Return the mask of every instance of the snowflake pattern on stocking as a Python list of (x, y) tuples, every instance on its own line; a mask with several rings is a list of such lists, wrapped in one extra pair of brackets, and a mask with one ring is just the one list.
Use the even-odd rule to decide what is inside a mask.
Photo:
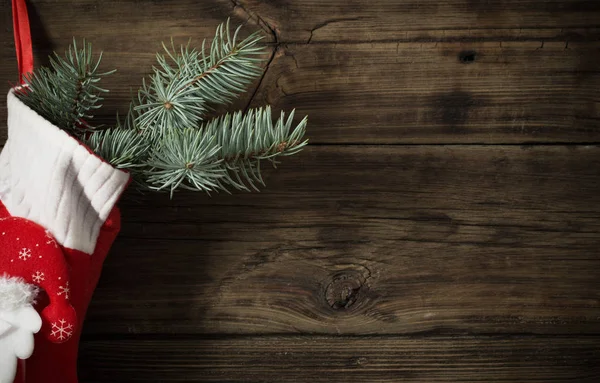
[(32, 275), (32, 276), (33, 281), (38, 284), (45, 280), (45, 275), (43, 272), (37, 271)]
[(73, 328), (72, 324), (67, 324), (66, 319), (62, 319), (57, 322), (52, 323), (51, 336), (59, 340), (65, 340), (71, 337)]
[(22, 248), (19, 252), (19, 259), (24, 260), (26, 260), (31, 257), (32, 254), (30, 249), (26, 248)]
[(58, 245), (56, 241), (52, 235), (49, 231), (46, 231), (46, 244), (50, 244), (54, 246), (56, 248), (58, 248)]
[(67, 281), (65, 286), (59, 286), (60, 291), (56, 294), (59, 296), (63, 294), (64, 294), (65, 298), (65, 299), (69, 299), (70, 288), (69, 287), (69, 281), (68, 283)]

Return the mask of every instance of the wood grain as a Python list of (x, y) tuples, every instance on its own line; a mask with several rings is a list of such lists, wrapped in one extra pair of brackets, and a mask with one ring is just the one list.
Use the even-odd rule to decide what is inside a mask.
[[(266, 172), (267, 190), (259, 194), (216, 195), (178, 194), (172, 202), (164, 195), (128, 194), (122, 202), (124, 227), (109, 257), (85, 325), (80, 364), (81, 382), (237, 381), (252, 382), (445, 382), (597, 382), (600, 378), (600, 170), (600, 96), (600, 2), (592, 0), (330, 0), (195, 0), (28, 0), (37, 66), (47, 64), (49, 52), (64, 50), (74, 36), (87, 39), (104, 52), (104, 68), (119, 68), (104, 84), (111, 90), (98, 121), (112, 123), (115, 111), (125, 112), (132, 91), (150, 71), (161, 42), (173, 37), (176, 44), (211, 37), (216, 25), (231, 16), (233, 24), (244, 23), (243, 35), (261, 29), (268, 47), (266, 73), (230, 109), (270, 103), (277, 109), (295, 109), (309, 115), (310, 148), (298, 156), (285, 161), (279, 172)], [(15, 82), (16, 72), (9, 0), (0, 0), (0, 83)], [(6, 106), (0, 102), (0, 121), (6, 120)], [(0, 143), (6, 139), (6, 127), (1, 124)]]
[(271, 103), (282, 109), (294, 108), (310, 117), (309, 136), (314, 143), (478, 143), (575, 142), (597, 141), (600, 136), (600, 100), (597, 90), (600, 86), (600, 43), (569, 44), (567, 50), (565, 43), (516, 42), (489, 43), (398, 43), (352, 44), (288, 45), (279, 48), (253, 104)]
[(430, 331), (457, 333), (597, 333), (600, 328), (600, 242), (599, 147), (439, 146), (370, 146), (312, 147), (267, 177), (268, 189), (260, 194), (209, 197), (183, 193), (170, 202), (167, 196), (129, 196), (123, 204), (124, 227), (107, 263), (88, 318), (87, 333), (240, 333), (401, 334)]
[(337, 0), (324, 2), (317, 0), (285, 1), (234, 0), (243, 9), (252, 14), (258, 15), (277, 33), (279, 41), (304, 43), (337, 42), (414, 41), (485, 40), (525, 39), (534, 38), (542, 39), (577, 40), (596, 39), (600, 28), (600, 4), (593, 0), (501, 0), (497, 1), (477, 0), (406, 0), (402, 1), (384, 0), (365, 1), (357, 0)]
[(536, 337), (514, 338), (482, 337), (433, 337), (426, 339), (394, 337), (356, 338), (334, 337), (242, 337), (244, 338), (153, 341), (135, 340), (101, 340), (84, 342), (82, 346), (82, 381), (87, 382), (255, 382), (447, 382), (597, 382), (600, 378), (600, 350), (597, 338), (559, 338)]
[[(501, 0), (492, 2), (484, 0), (406, 0), (401, 2), (388, 0), (374, 0), (370, 2), (337, 0), (322, 2), (317, 0), (275, 1), (243, 0), (217, 0), (198, 2), (187, 0), (156, 1), (152, 0), (29, 0), (28, 5), (35, 44), (42, 49), (52, 48), (54, 44), (70, 40), (74, 34), (99, 42), (110, 42), (112, 47), (121, 51), (145, 52), (150, 47), (160, 47), (156, 38), (184, 38), (211, 35), (216, 25), (230, 16), (236, 21), (257, 25), (264, 29), (267, 39), (284, 43), (357, 42), (395, 41), (522, 40), (594, 41), (600, 34), (600, 5), (593, 0)], [(3, 22), (10, 26), (10, 1), (2, 0)], [(10, 37), (10, 27), (0, 32)], [(5, 45), (12, 44), (11, 38), (3, 40)]]
[[(314, 143), (511, 143), (538, 142), (598, 142), (600, 67), (600, 43), (585, 32), (569, 32), (570, 28), (598, 24), (599, 3), (590, 1), (505, 1), (489, 3), (470, 0), (393, 2), (381, 0), (370, 5), (326, 3), (318, 5), (310, 1), (268, 3), (219, 1), (197, 3), (181, 0), (165, 2), (141, 1), (111, 1), (102, 5), (96, 0), (70, 1), (36, 1), (30, 5), (37, 63), (41, 65), (48, 62), (46, 57), (52, 50), (63, 51), (75, 35), (92, 41), (98, 50), (104, 50), (104, 69), (118, 68), (118, 72), (103, 83), (111, 90), (97, 119), (101, 123), (113, 123), (116, 112), (125, 113), (133, 90), (137, 89), (154, 64), (154, 52), (161, 51), (161, 42), (173, 37), (178, 44), (191, 37), (196, 44), (212, 35), (216, 25), (231, 16), (235, 24), (247, 21), (243, 33), (262, 29), (267, 42), (275, 42), (276, 53), (255, 97), (257, 82), (231, 106), (231, 110), (244, 109), (252, 100), (252, 105), (273, 104), (276, 108), (295, 109), (310, 116), (309, 136)], [(0, 30), (4, 43), (1, 53), (0, 82), (16, 81), (16, 69), (9, 17), (4, 16), (6, 26)], [(302, 17), (291, 18), (299, 13), (317, 20), (324, 15), (332, 19), (313, 31), (313, 41), (306, 45), (304, 33), (310, 30), (312, 21)], [(373, 39), (360, 34), (365, 28), (376, 33), (388, 30), (392, 19), (394, 28), (407, 32), (390, 31), (391, 35)], [(425, 37), (414, 34), (413, 27), (444, 35)], [(550, 38), (543, 30), (550, 25), (559, 36)], [(350, 43), (341, 36), (352, 36), (353, 41), (381, 41), (377, 43)], [(468, 34), (460, 38), (445, 36), (448, 32)], [(1, 106), (0, 119), (6, 119), (6, 109)], [(4, 141), (6, 130), (1, 128), (0, 141)], [(351, 15), (336, 19), (336, 12)], [(358, 31), (351, 34), (344, 27)], [(422, 24), (414, 25), (403, 18)], [(470, 20), (478, 27), (472, 30)]]
[[(567, 50), (564, 43), (515, 42), (511, 43), (393, 43), (338, 45), (293, 45), (279, 46), (251, 106), (271, 104), (277, 109), (290, 110), (295, 108), (300, 115), (309, 115), (308, 135), (313, 143), (515, 143), (542, 142), (597, 142), (600, 137), (600, 98), (597, 91), (600, 87), (600, 43), (571, 43)], [(124, 115), (128, 108), (132, 87), (137, 87), (155, 61), (152, 53), (125, 53), (106, 51), (103, 68), (120, 68), (118, 73), (106, 79), (105, 86), (113, 92), (106, 96), (104, 111), (96, 120), (112, 124), (115, 110)], [(230, 109), (243, 109), (259, 83), (255, 83)], [(475, 61), (463, 62), (467, 58)]]

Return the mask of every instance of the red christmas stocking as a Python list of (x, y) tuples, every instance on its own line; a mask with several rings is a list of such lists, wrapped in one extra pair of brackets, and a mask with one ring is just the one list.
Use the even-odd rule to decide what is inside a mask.
[[(51, 124), (19, 101), (11, 90), (8, 96), (8, 140), (0, 156), (0, 217), (10, 217), (11, 227), (10, 251), (0, 250), (0, 270), (31, 261), (31, 267), (25, 270), (10, 268), (8, 274), (25, 278), (27, 282), (38, 284), (46, 291), (46, 298), (40, 297), (36, 306), (42, 315), (42, 331), (36, 335), (33, 354), (26, 362), (26, 367), (17, 378), (18, 383), (77, 383), (76, 369), (78, 344), (87, 308), (99, 278), (104, 260), (120, 228), (120, 216), (115, 204), (129, 182), (129, 175), (112, 167), (94, 155), (85, 147), (62, 130)], [(53, 285), (44, 285), (40, 279), (48, 276), (45, 271), (35, 269), (33, 262), (36, 245), (43, 246), (45, 250), (55, 249), (54, 258), (61, 258), (68, 274), (57, 275)], [(76, 312), (68, 319), (77, 322), (71, 325), (61, 322), (71, 304)], [(23, 251), (18, 242), (27, 239), (27, 251)], [(51, 256), (42, 255), (41, 261)], [(60, 284), (67, 278), (69, 284)], [(50, 262), (50, 266), (61, 262)]]

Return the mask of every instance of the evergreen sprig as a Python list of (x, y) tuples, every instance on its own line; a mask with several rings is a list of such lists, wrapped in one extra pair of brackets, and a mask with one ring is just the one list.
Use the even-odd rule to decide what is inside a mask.
[(258, 191), (256, 184), (264, 185), (260, 169), (261, 161), (268, 161), (275, 165), (277, 164), (276, 158), (280, 156), (289, 156), (298, 152), (308, 143), (303, 138), (306, 128), (307, 121), (306, 117), (292, 129), (293, 119), (295, 111), (291, 112), (286, 120), (284, 111), (274, 124), (271, 115), (271, 108), (268, 106), (263, 108), (251, 109), (244, 115), (241, 111), (214, 119), (203, 126), (206, 134), (215, 135), (220, 148), (219, 156), (228, 172), (222, 182), (239, 190), (249, 190), (247, 185)]
[(117, 127), (96, 131), (81, 140), (96, 154), (107, 161), (116, 168), (125, 169), (131, 172), (144, 168), (150, 147), (150, 141), (142, 134), (134, 130)]
[(242, 40), (238, 39), (239, 27), (231, 34), (228, 22), (218, 27), (208, 50), (204, 41), (200, 50), (192, 49), (189, 44), (178, 49), (165, 49), (166, 55), (157, 55), (158, 63), (148, 81), (144, 81), (123, 123), (118, 118), (115, 127), (95, 131), (87, 122), (100, 106), (100, 93), (108, 92), (97, 85), (102, 77), (113, 72), (99, 73), (100, 57), (93, 59), (90, 43), (78, 50), (75, 41), (67, 52), (64, 59), (56, 55), (51, 61), (51, 68), (37, 69), (17, 95), (21, 100), (57, 126), (68, 131), (115, 167), (128, 170), (139, 187), (172, 193), (181, 189), (195, 190), (203, 192), (258, 189), (258, 185), (264, 185), (260, 164), (266, 160), (276, 166), (278, 157), (296, 154), (308, 143), (304, 138), (307, 121), (306, 117), (294, 126), (294, 110), (288, 116), (283, 112), (274, 122), (269, 106), (250, 110), (246, 114), (240, 111), (205, 121), (205, 112), (215, 105), (228, 103), (262, 73), (260, 65), (264, 48), (258, 45), (261, 36), (253, 34)]
[(308, 143), (303, 138), (307, 121), (306, 117), (292, 130), (294, 112), (286, 119), (283, 111), (276, 123), (272, 122), (270, 107), (252, 109), (246, 114), (238, 112), (217, 118), (197, 128), (174, 129), (167, 132), (160, 147), (150, 155), (149, 169), (145, 171), (147, 175), (147, 182), (153, 190), (168, 190), (172, 193), (179, 188), (208, 191), (222, 190), (227, 192), (230, 187), (240, 190), (249, 190), (248, 185), (258, 191), (256, 184), (264, 185), (260, 169), (260, 163), (265, 160), (275, 164), (277, 156), (289, 156), (301, 150)]
[(204, 191), (209, 192), (220, 187), (218, 180), (224, 176), (220, 160), (215, 157), (219, 149), (214, 135), (204, 134), (193, 128), (171, 130), (166, 133), (159, 146), (152, 153), (147, 164), (149, 168), (145, 172), (147, 176), (146, 180), (150, 188), (158, 191), (169, 190), (172, 196), (174, 191), (179, 188), (183, 189)]
[(103, 99), (101, 95), (109, 91), (98, 86), (98, 82), (104, 77), (115, 72), (115, 70), (103, 73), (99, 71), (102, 54), (97, 58), (93, 58), (92, 45), (83, 41), (83, 48), (79, 49), (74, 39), (73, 44), (66, 50), (64, 58), (55, 53), (50, 58), (50, 67), (41, 67), (32, 74), (24, 78), (25, 85), (17, 90), (17, 94), (23, 102), (47, 120), (79, 137), (83, 131), (95, 129), (89, 122), (93, 117), (93, 112), (101, 107), (100, 103)]
[(171, 41), (171, 50), (163, 44), (166, 54), (157, 54), (158, 67), (153, 68), (153, 74), (148, 82), (144, 82), (138, 94), (137, 104), (133, 108), (136, 113), (136, 125), (142, 129), (154, 129), (163, 127), (174, 128), (185, 128), (196, 125), (201, 121), (210, 105), (227, 104), (243, 91), (255, 79), (261, 75), (262, 71), (260, 64), (263, 60), (259, 56), (264, 55), (265, 49), (257, 44), (262, 38), (257, 32), (242, 40), (237, 39), (241, 26), (231, 35), (228, 20), (226, 25), (219, 25), (208, 50), (206, 49), (207, 41), (203, 40), (201, 50), (193, 49), (189, 43), (177, 50)]

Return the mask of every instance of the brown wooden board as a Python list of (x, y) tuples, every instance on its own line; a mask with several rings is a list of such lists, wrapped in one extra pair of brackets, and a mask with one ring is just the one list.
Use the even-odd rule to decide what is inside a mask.
[(189, 339), (161, 341), (127, 340), (101, 340), (84, 342), (82, 346), (81, 378), (83, 382), (262, 382), (358, 382), (486, 382), (569, 382), (594, 383), (600, 380), (600, 340), (596, 337), (555, 338), (551, 337), (500, 338), (496, 337), (432, 337), (428, 338), (380, 337), (348, 338), (344, 337), (244, 337), (229, 339)]
[(326, 143), (511, 143), (556, 141), (581, 142), (598, 140), (600, 115), (600, 43), (575, 44), (528, 42), (489, 42), (485, 43), (404, 43), (289, 45), (280, 47), (252, 104), (270, 103), (282, 109), (295, 108), (310, 118), (309, 135), (313, 142)]
[[(269, 103), (277, 109), (290, 110), (295, 108), (300, 115), (309, 115), (308, 136), (313, 143), (516, 143), (539, 142), (596, 142), (600, 134), (600, 95), (600, 43), (572, 43), (566, 50), (564, 43), (517, 42), (509, 43), (409, 43), (289, 45), (279, 47), (251, 104), (255, 107)], [(103, 68), (119, 68), (119, 72), (106, 80), (106, 87), (112, 91), (106, 97), (104, 110), (124, 114), (127, 110), (132, 88), (136, 88), (154, 61), (153, 54), (126, 53), (106, 51)], [(230, 108), (241, 109), (248, 105), (257, 83)], [(106, 115), (99, 117), (101, 122), (112, 123), (115, 117)]]
[(304, 43), (339, 42), (410, 41), (475, 40), (496, 39), (526, 39), (530, 38), (583, 40), (597, 38), (600, 25), (600, 4), (593, 0), (501, 0), (497, 1), (475, 0), (406, 0), (402, 1), (386, 0), (363, 1), (359, 0), (345, 0), (323, 1), (318, 0), (284, 1), (232, 0), (244, 12), (261, 18), (277, 35), (280, 42), (299, 42)]
[[(600, 2), (593, 0), (331, 0), (167, 0), (28, 0), (36, 65), (47, 64), (50, 51), (62, 52), (74, 37), (85, 38), (105, 53), (103, 67), (119, 69), (104, 85), (111, 90), (97, 121), (112, 124), (116, 111), (125, 113), (131, 95), (151, 68), (162, 41), (201, 43), (220, 22), (244, 23), (243, 35), (260, 29), (267, 47), (265, 72), (231, 107), (232, 111), (271, 102), (276, 110), (296, 108), (299, 115), (309, 114), (309, 148), (297, 157), (286, 159), (278, 172), (266, 171), (267, 189), (261, 193), (207, 196), (190, 193), (178, 193), (172, 202), (166, 195), (140, 195), (130, 191), (122, 201), (123, 229), (108, 259), (85, 325), (80, 364), (81, 382), (236, 381), (259, 382), (426, 382), (449, 381), (492, 382), (596, 382), (600, 380), (600, 160), (600, 96)], [(7, 91), (17, 78), (9, 0), (0, 0), (0, 79)], [(0, 147), (6, 137), (6, 124), (0, 124)], [(0, 121), (6, 121), (6, 106), (0, 102)]]
[(597, 333), (600, 328), (600, 184), (600, 148), (595, 146), (566, 147), (562, 146), (388, 146), (312, 147), (284, 164), (279, 172), (267, 172), (268, 190), (259, 194), (205, 196), (188, 193), (177, 194), (172, 202), (167, 195), (142, 197), (131, 193), (123, 203), (124, 228), (108, 260), (88, 318), (87, 333), (257, 333), (402, 334), (434, 330), (457, 333)]
[[(32, 1), (30, 5), (36, 64), (47, 64), (46, 55), (53, 50), (62, 52), (75, 36), (91, 40), (98, 51), (105, 50), (104, 69), (117, 68), (118, 72), (103, 83), (110, 91), (98, 121), (113, 124), (115, 112), (125, 113), (131, 96), (154, 63), (154, 53), (162, 50), (161, 42), (173, 37), (177, 44), (191, 39), (197, 45), (205, 38), (212, 36), (215, 26), (231, 16), (234, 24), (246, 22), (244, 34), (260, 29), (277, 50), (262, 81), (258, 81), (230, 108), (234, 110), (270, 102), (277, 108), (294, 109), (310, 117), (309, 135), (314, 143), (498, 143), (544, 142), (598, 142), (600, 67), (600, 45), (588, 30), (595, 19), (599, 30), (598, 3), (591, 1), (525, 1), (479, 2), (455, 0), (442, 3), (430, 1), (382, 1), (360, 4), (356, 2), (235, 2), (229, 1), (193, 2), (180, 0), (165, 2), (139, 1), (64, 1)], [(10, 25), (9, 1), (4, 3), (0, 79), (5, 84), (16, 81), (16, 65)], [(312, 20), (323, 25), (313, 31), (313, 42), (306, 44), (306, 35), (314, 26)], [(460, 39), (447, 37), (446, 32), (463, 34)], [(587, 32), (568, 32), (574, 27), (585, 27)], [(440, 36), (422, 37), (417, 30)], [(336, 18), (336, 13), (348, 13), (352, 17)], [(6, 110), (1, 106), (0, 119), (5, 120)], [(379, 36), (369, 38), (364, 28)], [(6, 132), (2, 127), (0, 140), (4, 140)], [(380, 41), (376, 43), (350, 43)]]
[[(112, 42), (113, 49), (143, 52), (149, 47), (142, 43), (157, 45), (156, 37), (171, 36), (183, 38), (201, 36), (228, 17), (240, 22), (247, 21), (251, 24), (259, 24), (271, 41), (304, 43), (337, 42), (415, 41), (479, 40), (519, 40), (530, 39), (582, 41), (596, 39), (600, 33), (600, 5), (595, 0), (501, 0), (497, 1), (473, 0), (407, 0), (403, 1), (385, 0), (359, 1), (336, 0), (324, 2), (317, 0), (288, 0), (270, 1), (248, 0), (215, 0), (207, 1), (173, 0), (164, 1), (144, 0), (28, 0), (35, 43), (44, 44), (41, 48), (48, 49), (47, 42), (54, 42), (84, 34), (89, 38)], [(10, 25), (10, 1), (2, 0), (3, 22)], [(1, 33), (10, 35), (10, 30), (3, 29)]]

